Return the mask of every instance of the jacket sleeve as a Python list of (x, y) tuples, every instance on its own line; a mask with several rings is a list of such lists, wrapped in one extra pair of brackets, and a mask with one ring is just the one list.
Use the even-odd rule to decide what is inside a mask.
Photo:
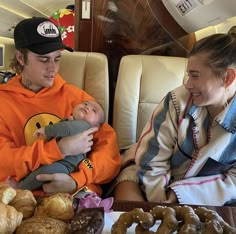
[(62, 160), (62, 156), (59, 150), (55, 140), (48, 142), (44, 142), (44, 140), (39, 140), (35, 141), (32, 145), (28, 146), (25, 145), (19, 146), (17, 144), (13, 139), (12, 133), (5, 127), (4, 123), (0, 123), (0, 146), (1, 150), (0, 161), (1, 159), (0, 168), (0, 181), (5, 181), (8, 176), (10, 176), (17, 180), (19, 180), (26, 176), (30, 172), (38, 168), (42, 164), (50, 164), (58, 160)]
[[(209, 176), (197, 177), (193, 177), (178, 181), (170, 185), (170, 188), (175, 192), (177, 197), (180, 204), (194, 204), (209, 205), (222, 206), (229, 202), (235, 202), (236, 192), (236, 166), (233, 166), (225, 175), (221, 174)], [(212, 196), (212, 195), (214, 195), (214, 200)]]
[(86, 121), (80, 120), (66, 120), (53, 124), (47, 125), (45, 128), (45, 133), (47, 137), (47, 138), (56, 137), (63, 137), (75, 135), (80, 133), (90, 128), (90, 126)]
[(152, 202), (160, 202), (166, 199), (166, 194), (165, 192), (169, 183), (170, 177), (170, 158), (173, 153), (173, 149), (175, 144), (177, 132), (176, 133), (175, 114), (175, 109), (171, 101), (167, 96), (158, 106), (151, 116), (144, 129), (141, 135), (136, 149), (135, 158), (135, 162), (140, 166), (140, 170), (138, 171), (138, 175), (140, 182), (148, 200)]
[(114, 130), (111, 126), (106, 123), (104, 123), (94, 137), (94, 144), (91, 151), (88, 155), (87, 158), (82, 161), (79, 166), (78, 172), (72, 173), (71, 175), (76, 181), (78, 185), (78, 189), (84, 186), (90, 187), (97, 184), (102, 184), (110, 182), (118, 173), (120, 169), (121, 165), (121, 157), (119, 153), (117, 142), (116, 134)]

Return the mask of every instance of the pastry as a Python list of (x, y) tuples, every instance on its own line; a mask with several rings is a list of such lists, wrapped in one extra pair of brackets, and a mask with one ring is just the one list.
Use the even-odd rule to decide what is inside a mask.
[(70, 194), (66, 193), (56, 193), (54, 194), (48, 195), (40, 198), (37, 203), (34, 213), (34, 216), (45, 216), (64, 221), (68, 221), (74, 217), (73, 198)]
[(148, 229), (153, 226), (154, 223), (154, 219), (152, 215), (148, 212), (144, 212), (143, 209), (139, 208), (136, 208), (132, 210), (132, 211), (121, 214), (117, 221), (113, 224), (111, 232), (113, 234), (124, 234), (126, 233), (128, 228), (134, 223), (138, 223), (137, 232), (143, 232), (143, 230)]
[(171, 207), (159, 206), (155, 206), (150, 212), (153, 216), (155, 220), (162, 220), (157, 232), (159, 234), (165, 234), (172, 233), (178, 229), (178, 223), (175, 210)]
[(32, 192), (28, 190), (24, 190), (16, 189), (16, 195), (12, 201), (8, 204), (16, 208), (16, 210), (23, 213), (23, 219), (25, 219), (29, 218), (33, 216), (35, 207), (36, 207), (36, 203), (37, 203)]
[(16, 229), (16, 234), (65, 234), (66, 226), (68, 225), (62, 221), (58, 220), (48, 217), (42, 217), (38, 216), (40, 217), (33, 217), (22, 221), (21, 225)]
[(17, 211), (14, 207), (7, 205), (3, 203), (0, 203), (0, 233), (3, 234), (12, 234), (15, 230), (21, 223), (22, 221), (23, 215), (22, 213)]
[(68, 225), (66, 232), (66, 234), (89, 234), (87, 233), (95, 234), (101, 234), (104, 227), (104, 209), (102, 208), (84, 208), (79, 211), (78, 215), (75, 216)]
[(186, 234), (199, 233), (201, 229), (201, 224), (200, 219), (192, 207), (186, 205), (184, 206), (174, 206), (173, 208), (175, 211), (177, 220), (182, 221), (183, 221), (183, 224), (178, 232), (180, 234)]
[[(223, 219), (218, 213), (212, 210), (208, 209), (204, 207), (198, 207), (194, 209), (189, 206), (185, 205), (183, 206), (175, 206), (171, 207), (163, 206), (157, 206), (153, 208), (150, 212), (144, 212), (142, 209), (136, 208), (128, 212), (122, 213), (116, 222), (112, 226), (111, 234), (126, 234), (129, 227), (135, 223), (136, 224), (135, 233), (140, 234), (154, 234), (152, 233), (161, 234), (169, 234), (173, 233), (184, 234), (221, 234), (225, 233), (232, 234), (236, 234), (236, 228), (232, 227), (227, 223)], [(153, 226), (159, 219), (161, 222), (156, 231), (154, 232), (150, 230)], [(153, 217), (152, 223), (147, 221), (149, 220), (150, 222)], [(148, 219), (151, 215), (152, 218)]]
[(5, 203), (3, 204), (7, 204), (13, 200), (13, 199), (16, 195), (16, 190), (8, 185), (9, 184), (6, 184), (2, 182), (0, 182), (0, 202)]
[(232, 234), (236, 234), (236, 228), (231, 227), (228, 223), (226, 223), (218, 213), (212, 210), (210, 210), (204, 207), (199, 207), (195, 209), (195, 213), (199, 216), (200, 219), (204, 224), (202, 233), (205, 234), (211, 233), (212, 234), (227, 233)]

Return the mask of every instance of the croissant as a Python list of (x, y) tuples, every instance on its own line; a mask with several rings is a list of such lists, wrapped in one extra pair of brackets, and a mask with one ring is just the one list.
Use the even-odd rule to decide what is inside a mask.
[(8, 185), (9, 184), (6, 184), (2, 182), (0, 182), (0, 202), (4, 203), (5, 204), (9, 204), (9, 202), (11, 202), (16, 195), (16, 190)]
[(23, 215), (22, 213), (17, 211), (14, 207), (7, 205), (3, 203), (0, 203), (0, 233), (8, 234), (12, 234), (21, 223), (22, 221)]
[(16, 189), (16, 194), (15, 198), (8, 204), (16, 208), (16, 210), (23, 213), (23, 219), (25, 219), (29, 218), (33, 216), (36, 205), (36, 200), (33, 194), (30, 190), (26, 190)]

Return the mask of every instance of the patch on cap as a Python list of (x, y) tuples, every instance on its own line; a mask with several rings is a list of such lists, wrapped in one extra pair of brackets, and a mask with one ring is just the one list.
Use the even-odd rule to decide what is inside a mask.
[(51, 22), (50, 21), (47, 21), (40, 23), (37, 28), (37, 32), (42, 36), (50, 38), (54, 38), (59, 36), (59, 31), (57, 27)]

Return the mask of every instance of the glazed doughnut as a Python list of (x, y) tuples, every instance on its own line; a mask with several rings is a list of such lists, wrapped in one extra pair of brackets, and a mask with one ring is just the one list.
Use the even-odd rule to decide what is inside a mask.
[(178, 222), (176, 218), (176, 213), (174, 209), (170, 207), (160, 206), (155, 206), (150, 212), (153, 216), (155, 221), (156, 220), (162, 220), (162, 221), (158, 229), (155, 233), (160, 234), (167, 234), (172, 233), (178, 229)]
[(180, 234), (186, 234), (199, 233), (199, 232), (201, 229), (201, 225), (200, 220), (197, 214), (195, 213), (193, 208), (189, 206), (175, 206), (173, 207), (176, 213), (176, 216), (177, 220), (183, 220), (183, 225), (178, 232)]
[(147, 229), (148, 229), (153, 226), (154, 222), (153, 216), (148, 212), (144, 212), (143, 209), (139, 208), (136, 208), (132, 210), (132, 211), (121, 214), (117, 221), (112, 225), (111, 234), (124, 234), (126, 233), (128, 228), (134, 223), (140, 224), (142, 228)]
[(232, 227), (222, 219), (222, 217), (216, 212), (212, 210), (210, 210), (204, 207), (199, 207), (195, 209), (195, 213), (199, 216), (200, 220), (205, 224), (203, 228), (202, 234), (219, 234), (223, 233), (232, 234), (236, 234), (236, 228)]

